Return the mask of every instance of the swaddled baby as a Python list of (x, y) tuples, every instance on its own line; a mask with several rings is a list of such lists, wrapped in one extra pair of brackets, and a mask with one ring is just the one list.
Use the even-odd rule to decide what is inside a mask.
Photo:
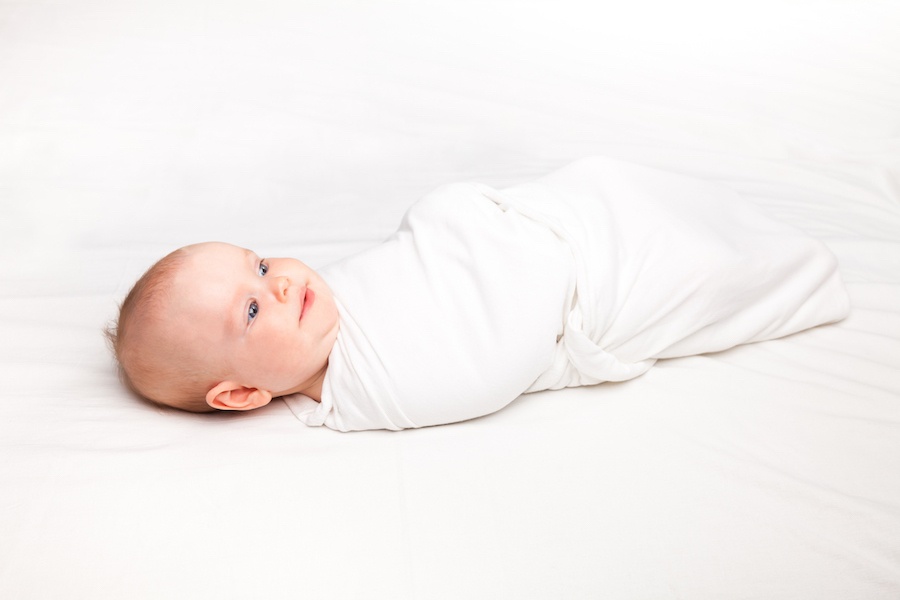
[(850, 306), (832, 254), (816, 240), (768, 217), (730, 189), (707, 182), (605, 158), (580, 160), (538, 180), (499, 191), (481, 184), (465, 183), (442, 186), (409, 209), (397, 231), (382, 244), (316, 272), (293, 258), (262, 258), (248, 250), (217, 242), (180, 248), (157, 263), (135, 285), (123, 304), (116, 329), (109, 333), (127, 384), (153, 402), (193, 411), (254, 409), (282, 396), (300, 421), (340, 430), (399, 429), (455, 422), (495, 412), (526, 392), (631, 379), (648, 370), (657, 359), (723, 350), (738, 344), (774, 338), (843, 318)]

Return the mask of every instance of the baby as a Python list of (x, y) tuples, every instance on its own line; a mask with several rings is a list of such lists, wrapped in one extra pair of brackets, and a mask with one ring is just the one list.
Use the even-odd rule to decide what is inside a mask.
[(254, 252), (219, 242), (182, 247), (159, 261), (136, 284), (123, 303), (116, 328), (108, 332), (126, 382), (141, 395), (157, 403), (191, 411), (255, 409), (281, 396), (299, 421), (340, 430), (399, 429), (456, 422), (495, 412), (525, 392), (631, 379), (647, 371), (658, 359), (724, 350), (738, 344), (770, 339), (843, 318), (850, 307), (833, 255), (815, 239), (770, 218), (732, 190), (707, 182), (605, 158), (585, 158), (535, 181), (499, 191), (478, 183), (444, 185), (409, 209), (396, 233), (382, 244), (316, 272), (293, 258), (259, 258)]
[(197, 412), (219, 410), (248, 410), (266, 405), (274, 397), (297, 393), (319, 400), (329, 355), (339, 328), (338, 316), (331, 290), (317, 273), (298, 260), (290, 258), (262, 259), (250, 251), (223, 243), (204, 243), (178, 249), (156, 263), (136, 284), (122, 305), (117, 329), (109, 333), (126, 382), (139, 394), (157, 403)]

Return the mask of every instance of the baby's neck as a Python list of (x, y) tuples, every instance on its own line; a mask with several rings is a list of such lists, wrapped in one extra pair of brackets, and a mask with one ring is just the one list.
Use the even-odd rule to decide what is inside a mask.
[(279, 395), (283, 396), (295, 393), (301, 393), (311, 398), (317, 402), (321, 402), (321, 397), (323, 384), (327, 370), (327, 363), (322, 369), (308, 380), (297, 386)]
[(303, 392), (304, 394), (318, 402), (321, 402), (322, 387), (324, 379), (324, 369), (321, 376), (323, 377), (317, 379), (314, 385)]

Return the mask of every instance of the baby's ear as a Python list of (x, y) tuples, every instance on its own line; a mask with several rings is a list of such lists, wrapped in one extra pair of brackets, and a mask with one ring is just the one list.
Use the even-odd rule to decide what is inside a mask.
[(270, 392), (256, 388), (247, 387), (232, 381), (224, 381), (213, 387), (206, 395), (207, 405), (219, 410), (250, 410), (264, 406), (270, 402), (272, 396)]

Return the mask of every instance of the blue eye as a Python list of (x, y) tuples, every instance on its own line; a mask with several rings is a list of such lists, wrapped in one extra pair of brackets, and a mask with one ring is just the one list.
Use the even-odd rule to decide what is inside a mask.
[(256, 301), (251, 301), (248, 312), (248, 321), (252, 321), (259, 313), (259, 307)]
[(259, 267), (258, 272), (260, 276), (265, 276), (268, 271), (269, 268), (267, 264), (266, 265), (264, 261), (261, 261)]

